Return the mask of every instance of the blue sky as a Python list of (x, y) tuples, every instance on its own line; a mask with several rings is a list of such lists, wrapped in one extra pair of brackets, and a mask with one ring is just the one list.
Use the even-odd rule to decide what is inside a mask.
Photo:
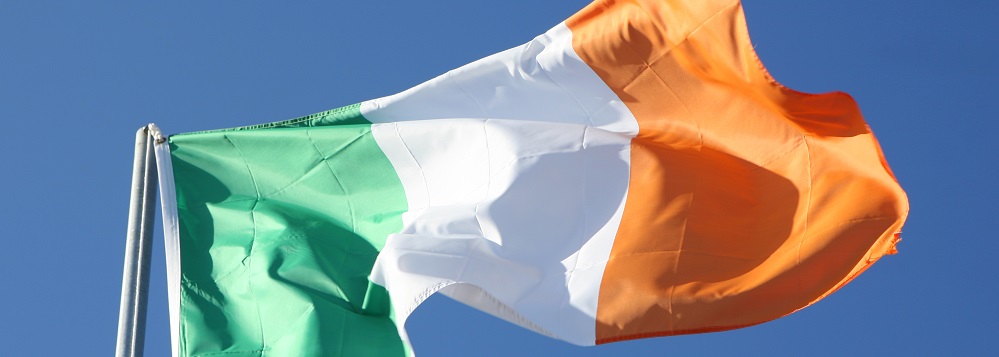
[[(283, 120), (398, 92), (455, 67), (530, 40), (587, 4), (582, 0), (545, 1), (299, 2), (60, 2), (43, 0), (0, 2), (0, 121), (0, 181), (6, 189), (0, 210), (0, 335), (5, 355), (108, 355), (114, 350), (135, 129), (155, 121), (167, 134)], [(730, 332), (650, 339), (581, 349), (536, 335), (436, 296), (418, 309), (408, 326), (416, 349), (423, 356), (589, 355), (876, 355), (956, 355), (995, 352), (991, 345), (999, 328), (996, 221), (997, 146), (991, 136), (999, 127), (999, 91), (997, 3), (982, 1), (808, 1), (772, 0), (745, 3), (751, 36), (766, 67), (784, 85), (807, 92), (846, 91), (856, 98), (913, 206), (898, 255), (886, 257), (846, 287), (813, 306), (774, 322)], [(146, 355), (167, 356), (169, 351), (161, 234), (156, 235)]]

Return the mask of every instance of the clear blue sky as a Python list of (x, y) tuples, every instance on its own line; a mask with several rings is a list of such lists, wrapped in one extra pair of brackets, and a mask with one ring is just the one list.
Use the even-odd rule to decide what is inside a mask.
[[(513, 0), (491, 2), (430, 0), (426, 1), (282, 2), (190, 1), (164, 2), (97, 1), (93, 2), (5, 1), (0, 5), (0, 182), (5, 189), (0, 210), (0, 333), (4, 356), (111, 355), (115, 343), (134, 133), (143, 124), (156, 121), (167, 134), (282, 120), (398, 92), (460, 65), (530, 40), (587, 4), (582, 0), (543, 1)], [(755, 0), (745, 3), (750, 31), (761, 58), (775, 77), (789, 87), (812, 92), (843, 90), (855, 96), (913, 206), (898, 255), (887, 257), (843, 289), (811, 307), (777, 321), (732, 332), (642, 340), (582, 349), (538, 336), (436, 296), (417, 311), (408, 328), (421, 356), (648, 355), (954, 355), (991, 353), (999, 324), (996, 207), (997, 145), (992, 136), (999, 128), (999, 44), (995, 17), (999, 3), (986, 1), (833, 1)], [(156, 236), (146, 355), (167, 356), (169, 347), (161, 234)]]

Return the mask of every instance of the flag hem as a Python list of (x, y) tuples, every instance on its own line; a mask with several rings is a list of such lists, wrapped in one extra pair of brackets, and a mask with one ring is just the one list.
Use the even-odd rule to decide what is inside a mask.
[(170, 329), (172, 356), (177, 357), (179, 352), (180, 292), (180, 258), (179, 223), (175, 187), (169, 144), (163, 137), (155, 137), (154, 151), (156, 159), (160, 193), (161, 211), (163, 222), (165, 255), (167, 274), (167, 283)]

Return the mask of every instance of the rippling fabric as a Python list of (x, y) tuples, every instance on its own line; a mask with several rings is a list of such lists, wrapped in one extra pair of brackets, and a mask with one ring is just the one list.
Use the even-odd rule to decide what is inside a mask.
[(599, 0), (526, 44), (463, 66), (401, 93), (297, 119), (237, 128), (176, 135), (157, 147), (165, 220), (175, 354), (212, 356), (386, 356), (410, 354), (404, 321), (430, 294), (439, 293), (539, 333), (581, 346), (639, 338), (727, 330), (770, 321), (808, 306), (843, 286), (884, 255), (892, 254), (908, 209), (907, 199), (891, 173), (854, 100), (845, 93), (807, 94), (787, 89), (771, 78), (753, 52), (740, 3), (734, 0)]

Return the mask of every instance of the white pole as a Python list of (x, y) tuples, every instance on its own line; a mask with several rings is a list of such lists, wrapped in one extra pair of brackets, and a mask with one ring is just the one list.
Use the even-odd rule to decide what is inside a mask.
[(149, 139), (148, 127), (142, 127), (136, 134), (135, 152), (127, 236), (117, 339), (116, 357), (142, 357), (145, 331), (146, 308), (147, 304), (153, 222), (155, 210), (155, 191), (157, 180), (154, 159), (153, 141)]

